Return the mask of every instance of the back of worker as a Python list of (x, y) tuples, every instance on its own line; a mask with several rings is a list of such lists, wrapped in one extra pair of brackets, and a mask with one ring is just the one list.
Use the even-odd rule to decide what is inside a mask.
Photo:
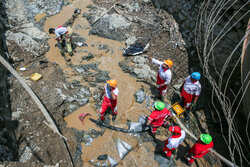
[(152, 120), (151, 124), (152, 126), (157, 127), (162, 125), (166, 117), (167, 118), (170, 114), (171, 116), (171, 114), (168, 109), (164, 108), (164, 109), (160, 111), (158, 110), (154, 110), (150, 115), (148, 118), (151, 122)]

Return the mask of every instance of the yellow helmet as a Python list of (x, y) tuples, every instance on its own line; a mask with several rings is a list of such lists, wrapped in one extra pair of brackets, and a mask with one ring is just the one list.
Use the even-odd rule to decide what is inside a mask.
[(112, 87), (116, 87), (117, 85), (117, 81), (113, 79), (109, 80), (106, 82)]
[(169, 59), (168, 59), (163, 62), (170, 68), (172, 68), (173, 64), (173, 61)]

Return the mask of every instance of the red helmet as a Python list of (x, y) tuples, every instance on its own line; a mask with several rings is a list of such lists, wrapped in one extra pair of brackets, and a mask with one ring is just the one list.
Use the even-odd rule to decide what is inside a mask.
[(173, 132), (177, 134), (180, 134), (181, 132), (181, 128), (178, 126), (173, 126), (169, 127), (169, 129), (172, 133)]

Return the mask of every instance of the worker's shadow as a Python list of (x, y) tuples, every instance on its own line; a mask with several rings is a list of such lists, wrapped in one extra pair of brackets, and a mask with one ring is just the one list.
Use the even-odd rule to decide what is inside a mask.
[(166, 157), (165, 152), (164, 154), (163, 149), (165, 141), (162, 141), (158, 139), (155, 139), (154, 141), (156, 144), (154, 153), (160, 155), (164, 157)]
[(155, 85), (147, 81), (143, 80), (138, 80), (137, 78), (136, 82), (142, 82), (150, 86), (151, 95), (153, 96), (151, 96), (154, 100), (162, 98), (161, 97), (161, 96)]

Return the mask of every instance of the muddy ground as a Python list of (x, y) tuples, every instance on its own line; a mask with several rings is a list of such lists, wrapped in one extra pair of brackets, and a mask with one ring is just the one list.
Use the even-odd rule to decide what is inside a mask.
[[(65, 149), (62, 139), (44, 123), (45, 119), (31, 98), (13, 76), (9, 76), (9, 87), (13, 124), (13, 128), (15, 132), (17, 162), (3, 162), (7, 166), (42, 166), (51, 165), (70, 166), (72, 160), (76, 166), (93, 166), (92, 160), (96, 161), (98, 156), (106, 154), (118, 161), (118, 166), (187, 166), (183, 157), (194, 141), (189, 137), (178, 149), (172, 161), (167, 160), (161, 152), (162, 146), (169, 135), (168, 130), (161, 127), (157, 132), (156, 141), (146, 132), (140, 135), (135, 135), (118, 132), (98, 126), (88, 120), (89, 116), (81, 123), (77, 116), (82, 113), (90, 113), (92, 118), (98, 119), (98, 110), (101, 104), (100, 93), (106, 80), (113, 78), (117, 79), (119, 91), (118, 102), (118, 115), (116, 121), (111, 121), (111, 115), (107, 114), (105, 122), (125, 129), (129, 121), (136, 122), (139, 116), (145, 116), (150, 114), (146, 107), (146, 100), (141, 105), (135, 101), (134, 93), (143, 88), (145, 94), (157, 100), (154, 77), (141, 77), (135, 73), (135, 67), (141, 69), (139, 63), (134, 59), (137, 57), (126, 57), (121, 54), (126, 45), (124, 40), (132, 36), (136, 37), (140, 36), (150, 38), (150, 46), (147, 52), (139, 56), (152, 69), (148, 70), (156, 72), (158, 67), (147, 61), (147, 56), (152, 56), (160, 60), (171, 58), (175, 63), (173, 70), (174, 78), (167, 99), (171, 101), (173, 93), (188, 73), (187, 58), (185, 43), (182, 39), (176, 23), (171, 15), (163, 11), (157, 11), (151, 3), (146, 1), (121, 1), (119, 9), (131, 17), (138, 16), (139, 20), (132, 21), (125, 20), (131, 25), (122, 29), (116, 29), (113, 33), (100, 35), (103, 31), (100, 31), (101, 22), (90, 25), (97, 18), (101, 15), (102, 10), (110, 8), (116, 1), (87, 1), (74, 0), (63, 8), (60, 13), (46, 18), (43, 29), (46, 33), (50, 27), (55, 27), (64, 23), (71, 17), (75, 8), (81, 8), (81, 13), (74, 23), (73, 28), (80, 38), (74, 44), (81, 42), (86, 45), (76, 47), (74, 56), (68, 57), (72, 60), (66, 64), (58, 49), (54, 46), (56, 42), (52, 34), (48, 42), (50, 49), (45, 54), (38, 56), (27, 52), (21, 47), (10, 41), (8, 45), (9, 52), (14, 54), (13, 66), (27, 82), (40, 99), (49, 112), (64, 136), (69, 140)], [(186, 125), (195, 130), (196, 136), (201, 132), (208, 132), (208, 128), (213, 120), (211, 115), (201, 110), (194, 115), (192, 121)], [(132, 146), (132, 150), (122, 161), (118, 155), (115, 144), (118, 137)], [(211, 154), (197, 161), (193, 166), (221, 166), (220, 162)], [(30, 76), (36, 72), (43, 76), (39, 81), (31, 81)], [(118, 14), (113, 9), (107, 15)], [(20, 67), (25, 67), (27, 71), (20, 71)], [(126, 35), (119, 36), (119, 32)], [(70, 156), (66, 153), (68, 148)], [(100, 160), (100, 165), (105, 162)], [(175, 32), (174, 36), (169, 32)], [(92, 57), (86, 60), (86, 56)]]

